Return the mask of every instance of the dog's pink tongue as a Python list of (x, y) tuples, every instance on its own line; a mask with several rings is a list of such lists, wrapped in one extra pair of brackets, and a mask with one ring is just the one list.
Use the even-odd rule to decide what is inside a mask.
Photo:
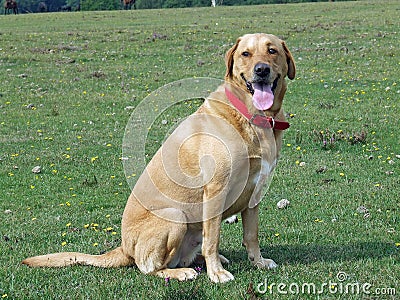
[(274, 97), (271, 87), (271, 85), (258, 83), (254, 83), (253, 86), (254, 90), (253, 99), (253, 105), (259, 110), (267, 110), (273, 105)]

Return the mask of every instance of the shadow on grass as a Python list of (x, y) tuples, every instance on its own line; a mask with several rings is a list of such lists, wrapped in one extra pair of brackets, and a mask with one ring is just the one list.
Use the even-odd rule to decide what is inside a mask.
[[(320, 262), (351, 261), (363, 259), (369, 259), (373, 258), (377, 259), (399, 254), (399, 250), (391, 243), (377, 241), (375, 242), (364, 242), (340, 244), (316, 244), (294, 245), (278, 245), (267, 247), (263, 247), (263, 253), (264, 257), (272, 258), (279, 264), (303, 264), (305, 265)], [(165, 288), (161, 299), (170, 299), (179, 300), (183, 299), (200, 300), (207, 299), (207, 295), (204, 284), (200, 279), (183, 284), (179, 283), (170, 285)], [(247, 254), (244, 248), (225, 251), (222, 254), (235, 263), (247, 262)], [(250, 265), (246, 263), (241, 266), (241, 270), (246, 269), (253, 269)], [(259, 299), (257, 298), (251, 298), (251, 294), (248, 299)], [(234, 270), (231, 270), (234, 275), (236, 275)], [(208, 279), (204, 276), (204, 280)]]
[(179, 288), (170, 289), (166, 289), (161, 299), (166, 300), (189, 300), (187, 299), (194, 300), (205, 300), (209, 299), (205, 295), (204, 287), (199, 286), (195, 289)]
[[(391, 243), (377, 241), (375, 242), (364, 242), (341, 244), (329, 244), (279, 245), (262, 247), (262, 253), (265, 258), (271, 258), (279, 264), (309, 264), (317, 262), (351, 261), (370, 258), (381, 258), (388, 257), (392, 255), (399, 255), (399, 250)], [(238, 262), (248, 257), (244, 248), (243, 248), (235, 251), (228, 251), (224, 252), (227, 258), (234, 262)]]

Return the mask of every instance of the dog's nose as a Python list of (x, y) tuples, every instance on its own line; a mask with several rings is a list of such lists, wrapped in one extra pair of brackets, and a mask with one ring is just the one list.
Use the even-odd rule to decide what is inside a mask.
[(270, 72), (270, 66), (268, 64), (262, 63), (257, 63), (254, 68), (254, 73), (260, 77), (265, 77), (269, 76)]

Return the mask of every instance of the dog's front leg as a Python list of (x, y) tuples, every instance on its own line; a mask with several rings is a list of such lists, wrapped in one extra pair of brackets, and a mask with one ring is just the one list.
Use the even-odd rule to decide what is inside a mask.
[(219, 283), (223, 283), (234, 279), (234, 276), (223, 268), (221, 262), (218, 250), (219, 246), (220, 233), (221, 225), (221, 215), (216, 216), (203, 222), (203, 236), (202, 253), (206, 261), (207, 273), (212, 282)]
[(277, 264), (271, 259), (266, 259), (262, 257), (260, 250), (258, 236), (258, 230), (259, 210), (258, 205), (253, 208), (247, 208), (241, 213), (242, 217), (243, 229), (243, 245), (245, 246), (248, 253), (248, 257), (252, 264), (260, 268), (269, 269), (276, 268)]

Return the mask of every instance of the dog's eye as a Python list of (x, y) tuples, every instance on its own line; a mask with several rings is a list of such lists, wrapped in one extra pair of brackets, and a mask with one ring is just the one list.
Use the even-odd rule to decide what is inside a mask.
[(268, 51), (269, 54), (276, 54), (277, 52), (277, 50), (272, 48), (269, 48)]
[(250, 53), (246, 51), (245, 50), (242, 54), (242, 56), (246, 57), (250, 56)]

